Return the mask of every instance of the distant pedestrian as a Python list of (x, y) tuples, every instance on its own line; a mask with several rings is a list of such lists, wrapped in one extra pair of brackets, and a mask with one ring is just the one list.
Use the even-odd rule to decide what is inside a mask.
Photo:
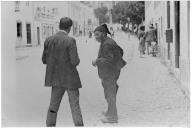
[(45, 86), (48, 87), (52, 87), (50, 105), (48, 110), (46, 122), (46, 126), (51, 127), (55, 127), (56, 125), (57, 113), (59, 109), (60, 104), (65, 91), (67, 91), (71, 110), (73, 119), (75, 126), (83, 126), (83, 121), (81, 111), (79, 104), (79, 88), (81, 88), (82, 87), (78, 72), (76, 68), (76, 67), (80, 62), (77, 51), (76, 42), (74, 38), (68, 36), (69, 31), (70, 32), (72, 24), (72, 20), (70, 18), (64, 17), (66, 18), (61, 18), (59, 26), (60, 30), (59, 32), (52, 36), (47, 38), (44, 43), (44, 49), (42, 59), (43, 64), (46, 64), (46, 69)]
[(142, 37), (140, 37), (139, 45), (140, 57), (141, 58), (142, 58), (145, 52), (145, 39)]
[(100, 46), (98, 56), (98, 58), (92, 62), (93, 66), (97, 66), (99, 76), (102, 82), (102, 85), (104, 89), (104, 93), (106, 101), (107, 101), (108, 107), (107, 111), (102, 113), (106, 117), (100, 120), (104, 123), (116, 123), (118, 122), (118, 118), (116, 102), (116, 97), (118, 89), (119, 85), (118, 87), (117, 81), (119, 77), (120, 73), (120, 71), (126, 64), (122, 57), (123, 55), (123, 50), (119, 47), (115, 41), (107, 36), (107, 34), (111, 34), (108, 29), (106, 24), (104, 24), (102, 25), (97, 27), (94, 31), (95, 37), (97, 41), (101, 43)]
[(92, 33), (89, 29), (89, 38), (91, 38), (92, 37)]
[(156, 57), (156, 55), (158, 51), (158, 42), (157, 37), (158, 39), (157, 34), (157, 25), (156, 28), (154, 28), (153, 32), (154, 30), (154, 38), (152, 44), (151, 42), (152, 48), (152, 53), (153, 57)]
[(152, 23), (149, 27), (149, 28), (148, 32), (147, 30), (144, 36), (146, 42), (147, 48), (147, 54), (149, 55), (150, 54), (151, 42), (155, 41), (156, 36), (155, 33), (156, 33), (154, 28)]
[(144, 30), (144, 26), (142, 26), (141, 25), (140, 30), (138, 34), (139, 41), (139, 45), (140, 57), (143, 57), (143, 54), (145, 54), (146, 46), (145, 48), (145, 43), (144, 34), (145, 34)]
[(82, 36), (82, 30), (79, 30), (79, 35)]
[(134, 27), (134, 34), (137, 34), (138, 28), (137, 29), (137, 24), (135, 24)]

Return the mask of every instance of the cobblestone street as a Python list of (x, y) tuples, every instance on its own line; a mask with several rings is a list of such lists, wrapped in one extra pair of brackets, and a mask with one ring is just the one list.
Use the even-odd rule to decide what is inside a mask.
[[(117, 105), (119, 117), (119, 124), (103, 124), (100, 122), (101, 114), (106, 108), (106, 103), (104, 98), (103, 89), (97, 73), (97, 69), (91, 65), (92, 62), (97, 56), (99, 45), (93, 38), (77, 38), (78, 51), (81, 62), (78, 68), (83, 87), (80, 91), (80, 103), (85, 126), (125, 126), (129, 127), (134, 126), (142, 126), (140, 127), (149, 126), (165, 126), (170, 127), (172, 126), (189, 127), (189, 98), (182, 92), (178, 81), (170, 74), (168, 70), (160, 61), (160, 57), (152, 57), (147, 55), (143, 58), (139, 58), (138, 47), (138, 39), (132, 36), (129, 40), (127, 34), (120, 32), (115, 34), (115, 39), (120, 46), (124, 49), (124, 59), (128, 62), (126, 67), (122, 71), (118, 82), (120, 87), (117, 97)], [(3, 98), (2, 103), (2, 114), (3, 120), (2, 122), (3, 126), (14, 126), (18, 127), (25, 126), (36, 126), (40, 127), (44, 126), (50, 98), (50, 88), (44, 87), (45, 65), (42, 65), (41, 58), (43, 47), (38, 47), (34, 48), (29, 48), (28, 53), (20, 51), (18, 54), (20, 59), (15, 60), (15, 83), (11, 80), (7, 85), (2, 87)], [(57, 126), (73, 126), (72, 118), (67, 96), (65, 93), (60, 107), (57, 120)], [(5, 96), (7, 100), (3, 100)], [(23, 58), (22, 56), (28, 56)]]

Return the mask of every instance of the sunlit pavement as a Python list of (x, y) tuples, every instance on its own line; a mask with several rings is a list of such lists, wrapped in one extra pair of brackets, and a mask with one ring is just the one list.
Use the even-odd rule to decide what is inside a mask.
[[(124, 58), (127, 62), (127, 65), (122, 71), (118, 82), (120, 86), (117, 97), (117, 105), (119, 117), (119, 124), (102, 124), (100, 120), (101, 116), (101, 112), (106, 110), (106, 104), (101, 83), (98, 77), (97, 68), (92, 66), (92, 60), (96, 59), (98, 53), (99, 43), (92, 38), (91, 39), (82, 37), (76, 39), (80, 61), (78, 68), (83, 87), (80, 91), (80, 103), (85, 126), (189, 126), (189, 99), (181, 92), (179, 83), (175, 79), (168, 71), (166, 67), (160, 63), (160, 61), (158, 57), (145, 56), (144, 58), (139, 58), (138, 49), (138, 39), (133, 36), (131, 36), (129, 40), (128, 35), (122, 32), (115, 33), (115, 39), (120, 46), (124, 49)], [(43, 47), (28, 48), (30, 49), (17, 52), (18, 55), (22, 58), (15, 60), (15, 71), (11, 74), (15, 79), (7, 81), (7, 85), (2, 85), (2, 122), (3, 126), (14, 126), (18, 127), (25, 126), (37, 126), (41, 127), (45, 125), (46, 116), (50, 100), (50, 88), (44, 87), (45, 67), (41, 62), (41, 58)], [(67, 95), (65, 93), (58, 113), (57, 126), (73, 126), (72, 118)], [(22, 56), (28, 56), (23, 59)]]

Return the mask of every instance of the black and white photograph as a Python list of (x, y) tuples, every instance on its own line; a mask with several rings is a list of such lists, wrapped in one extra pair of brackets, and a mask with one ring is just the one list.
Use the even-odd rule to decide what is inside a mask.
[(167, 0), (159, 1), (130, 1), (1, 1), (1, 112), (1, 127), (179, 127), (190, 128), (190, 0), (180, 1)]

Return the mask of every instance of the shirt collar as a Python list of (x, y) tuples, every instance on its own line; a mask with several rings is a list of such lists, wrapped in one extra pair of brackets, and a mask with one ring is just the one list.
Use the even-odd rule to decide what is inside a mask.
[(110, 38), (107, 36), (106, 36), (102, 42), (102, 44), (108, 39)]
[(62, 32), (68, 35), (68, 33), (64, 30), (60, 30), (60, 32)]

